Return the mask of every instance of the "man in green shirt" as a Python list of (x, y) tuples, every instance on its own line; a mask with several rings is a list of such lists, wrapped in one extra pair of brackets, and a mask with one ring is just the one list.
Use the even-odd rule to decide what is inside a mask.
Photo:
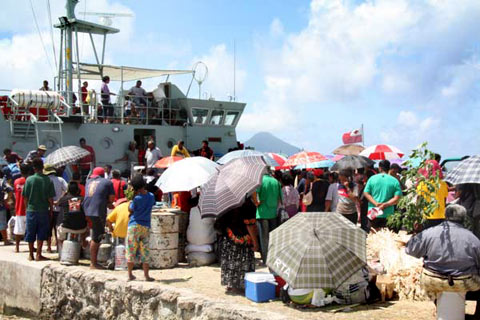
[(277, 209), (282, 200), (281, 184), (274, 178), (271, 175), (265, 174), (262, 179), (262, 184), (253, 195), (253, 201), (257, 207), (256, 216), (260, 242), (260, 250), (263, 262), (266, 264), (269, 239), (269, 232), (273, 231), (277, 226)]
[(26, 209), (26, 229), (25, 240), (29, 245), (29, 259), (34, 260), (34, 243), (37, 239), (37, 248), (35, 261), (49, 260), (41, 255), (43, 243), (48, 237), (48, 233), (50, 225), (50, 218), (53, 213), (53, 199), (55, 195), (54, 186), (49, 177), (43, 174), (43, 161), (39, 158), (35, 158), (32, 162), (35, 174), (27, 178), (22, 194), (24, 198)]
[(368, 206), (368, 210), (376, 207), (383, 211), (383, 214), (379, 215), (373, 220), (371, 222), (373, 228), (378, 229), (382, 228), (386, 226), (386, 219), (394, 213), (394, 206), (399, 200), (402, 193), (400, 184), (397, 179), (388, 174), (390, 167), (390, 162), (387, 160), (382, 160), (379, 164), (380, 173), (373, 176), (368, 180), (364, 192), (365, 198), (369, 201)]

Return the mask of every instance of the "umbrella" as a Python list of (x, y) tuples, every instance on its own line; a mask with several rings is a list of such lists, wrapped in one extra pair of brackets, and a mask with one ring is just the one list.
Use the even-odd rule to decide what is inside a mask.
[(367, 148), (360, 153), (360, 155), (364, 156), (372, 160), (388, 160), (402, 158), (404, 155), (404, 153), (396, 147), (384, 144), (379, 144), (381, 145), (373, 145)]
[(44, 160), (45, 164), (49, 164), (57, 168), (68, 165), (68, 164), (73, 163), (91, 154), (89, 151), (78, 146), (75, 146), (66, 146), (58, 149), (49, 154)]
[(189, 191), (207, 182), (211, 175), (217, 172), (217, 168), (219, 165), (209, 159), (202, 157), (194, 157), (190, 158), (186, 158), (176, 162), (169, 166), (161, 176), (156, 184), (164, 193), (170, 192)]
[(329, 159), (325, 160), (324, 160), (317, 162), (315, 162), (303, 165), (297, 165), (294, 169), (298, 170), (305, 169), (324, 168), (328, 168), (332, 167), (335, 163), (335, 162)]
[(223, 165), (235, 159), (241, 158), (249, 156), (260, 156), (264, 159), (268, 166), (276, 167), (281, 165), (274, 159), (267, 154), (259, 151), (247, 149), (245, 150), (237, 150), (230, 152), (226, 154), (216, 162)]
[(336, 155), (357, 155), (361, 153), (365, 148), (363, 146), (355, 144), (346, 144), (348, 145), (343, 145), (335, 149), (333, 152)]
[(284, 156), (277, 153), (268, 152), (270, 153), (265, 153), (266, 155), (278, 163), (278, 167), (284, 166), (283, 165), (287, 159), (288, 158)]
[(480, 184), (480, 155), (476, 155), (461, 161), (455, 168), (453, 168), (447, 175), (444, 181), (451, 183), (452, 185), (465, 184), (467, 183)]
[(368, 167), (375, 163), (374, 162), (374, 161), (367, 158), (363, 156), (348, 155), (337, 161), (331, 168), (332, 171), (339, 171), (345, 169), (351, 169), (353, 170)]
[(252, 192), (261, 185), (263, 174), (265, 173), (267, 165), (261, 156), (250, 156), (233, 160), (221, 167), (217, 169), (218, 172), (214, 174), (206, 184), (202, 186), (199, 202), (199, 206), (202, 218), (209, 217), (218, 217), (228, 210), (242, 205), (245, 199), (246, 195)]
[(334, 155), (336, 156), (331, 159), (331, 160), (335, 161), (335, 162), (343, 158), (344, 157), (346, 156), (342, 155)]
[(366, 264), (366, 236), (364, 231), (354, 225), (340, 214), (329, 212), (310, 212), (296, 215), (270, 233), (268, 255), (266, 264), (270, 268), (295, 289), (301, 289), (336, 288), (348, 278)]
[(154, 165), (155, 168), (160, 168), (162, 169), (167, 168), (171, 165), (176, 162), (184, 159), (183, 157), (175, 156), (167, 156), (157, 161)]
[(305, 165), (311, 163), (327, 160), (327, 158), (321, 154), (317, 152), (313, 152), (303, 151), (290, 156), (284, 164), (283, 167), (290, 167), (300, 165)]

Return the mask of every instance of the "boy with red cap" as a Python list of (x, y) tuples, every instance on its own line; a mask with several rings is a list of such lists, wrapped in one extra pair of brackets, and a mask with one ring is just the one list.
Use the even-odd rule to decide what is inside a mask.
[(92, 231), (92, 241), (90, 245), (91, 263), (90, 267), (93, 269), (102, 269), (97, 263), (97, 258), (98, 250), (100, 246), (100, 242), (105, 232), (105, 227), (107, 212), (107, 207), (111, 206), (115, 198), (115, 194), (112, 182), (109, 180), (104, 178), (105, 173), (104, 169), (100, 167), (96, 167), (87, 182), (86, 187), (86, 192), (83, 204), (84, 211)]

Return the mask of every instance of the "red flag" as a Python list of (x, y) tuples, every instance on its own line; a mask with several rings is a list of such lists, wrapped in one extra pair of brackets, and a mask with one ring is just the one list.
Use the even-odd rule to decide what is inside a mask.
[(358, 143), (363, 141), (363, 135), (361, 131), (362, 130), (355, 129), (355, 130), (343, 134), (342, 139), (344, 144), (349, 144)]

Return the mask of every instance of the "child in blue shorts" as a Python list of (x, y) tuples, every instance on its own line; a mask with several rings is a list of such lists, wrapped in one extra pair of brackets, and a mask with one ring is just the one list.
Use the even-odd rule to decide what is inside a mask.
[(138, 251), (140, 259), (144, 271), (145, 281), (154, 281), (154, 279), (149, 276), (149, 265), (148, 261), (149, 257), (149, 238), (151, 222), (151, 211), (155, 203), (155, 199), (153, 194), (145, 190), (146, 183), (141, 175), (137, 174), (131, 179), (131, 184), (135, 192), (134, 198), (131, 202), (129, 208), (130, 214), (127, 232), (126, 245), (126, 255), (128, 270), (128, 280), (131, 281), (136, 279), (132, 273), (137, 253)]

